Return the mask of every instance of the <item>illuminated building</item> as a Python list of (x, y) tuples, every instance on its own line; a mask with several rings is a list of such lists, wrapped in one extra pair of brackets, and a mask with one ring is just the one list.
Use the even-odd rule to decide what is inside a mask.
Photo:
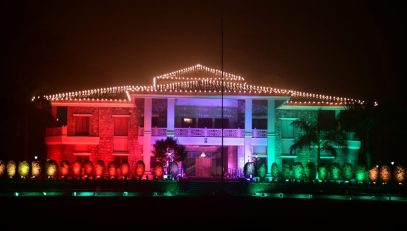
[[(144, 86), (127, 86), (104, 88), (55, 94), (44, 96), (51, 102), (53, 114), (62, 126), (48, 129), (46, 140), (48, 158), (58, 161), (67, 160), (72, 163), (103, 160), (105, 164), (115, 160), (118, 167), (122, 162), (129, 162), (131, 175), (135, 175), (136, 163), (141, 160), (145, 163), (145, 173), (151, 176), (154, 163), (152, 153), (153, 145), (156, 141), (170, 136), (176, 138), (180, 144), (185, 145), (188, 155), (182, 164), (183, 173), (187, 176), (213, 177), (221, 175), (221, 146), (223, 138), (224, 168), (228, 176), (241, 176), (244, 164), (255, 159), (266, 161), (267, 173), (270, 177), (273, 162), (281, 169), (282, 163), (302, 162), (304, 167), (309, 162), (316, 162), (316, 151), (299, 151), (291, 155), (289, 150), (299, 132), (291, 125), (292, 121), (301, 118), (314, 122), (320, 109), (335, 117), (348, 105), (364, 103), (353, 99), (329, 96), (248, 84), (243, 77), (212, 69), (198, 64), (194, 66), (152, 78), (152, 85)], [(350, 150), (346, 152), (339, 150), (336, 157), (322, 152), (321, 161), (356, 164), (360, 142), (349, 137), (348, 146)], [(223, 120), (221, 111), (223, 105)]]

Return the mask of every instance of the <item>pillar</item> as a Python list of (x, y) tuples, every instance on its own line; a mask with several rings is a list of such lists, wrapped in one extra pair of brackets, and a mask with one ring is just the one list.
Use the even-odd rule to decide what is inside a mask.
[(143, 160), (145, 164), (145, 170), (147, 175), (151, 174), (150, 166), (151, 150), (151, 138), (152, 132), (151, 128), (152, 120), (152, 98), (145, 98), (144, 101), (144, 135), (143, 140), (144, 138), (143, 145)]
[(276, 122), (275, 105), (275, 100), (273, 99), (268, 99), (268, 103), (267, 124), (267, 175), (271, 177), (271, 168), (272, 164), (276, 161), (276, 137), (275, 126)]
[(168, 98), (167, 101), (167, 136), (170, 137), (174, 137), (174, 133), (175, 111), (175, 99), (173, 98)]
[(249, 99), (245, 99), (245, 130), (244, 147), (244, 151), (245, 163), (251, 161), (252, 161), (252, 149), (251, 145), (252, 135), (252, 100), (250, 97)]

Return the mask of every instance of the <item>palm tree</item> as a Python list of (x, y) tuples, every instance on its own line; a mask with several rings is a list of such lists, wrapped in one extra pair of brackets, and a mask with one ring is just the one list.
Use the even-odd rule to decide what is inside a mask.
[(290, 148), (290, 155), (297, 149), (307, 148), (311, 151), (312, 146), (317, 148), (317, 166), (320, 164), (321, 151), (325, 151), (329, 153), (334, 156), (336, 155), (336, 147), (343, 148), (347, 149), (347, 145), (345, 141), (345, 137), (344, 132), (337, 128), (329, 130), (321, 129), (323, 122), (320, 117), (320, 113), (319, 111), (317, 121), (314, 125), (303, 119), (293, 121), (292, 124), (295, 127), (301, 129), (303, 133), (295, 142)]
[(164, 164), (168, 161), (172, 162), (173, 161), (182, 161), (186, 158), (187, 154), (187, 153), (184, 146), (177, 143), (177, 140), (171, 137), (168, 137), (164, 140), (158, 140), (154, 145), (154, 149), (153, 153), (158, 161)]

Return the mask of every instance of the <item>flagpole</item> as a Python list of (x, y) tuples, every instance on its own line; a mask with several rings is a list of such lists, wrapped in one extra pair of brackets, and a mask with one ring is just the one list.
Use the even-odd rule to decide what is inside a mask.
[(224, 69), (223, 64), (224, 66), (223, 59), (223, 55), (224, 57), (223, 50), (223, 17), (221, 17), (221, 79), (222, 83), (221, 88), (221, 128), (222, 126), (221, 135), (221, 170), (222, 168), (221, 177), (221, 181), (223, 184), (224, 180), (224, 133), (223, 135), (224, 129), (224, 110), (223, 112), (224, 106), (224, 101), (223, 103), (224, 95)]

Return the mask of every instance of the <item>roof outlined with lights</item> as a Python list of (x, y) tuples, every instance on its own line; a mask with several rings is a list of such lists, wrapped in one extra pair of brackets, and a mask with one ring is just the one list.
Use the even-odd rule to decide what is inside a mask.
[(226, 96), (283, 96), (290, 99), (284, 104), (288, 106), (346, 106), (354, 104), (363, 104), (364, 101), (341, 97), (330, 96), (297, 91), (274, 88), (266, 86), (262, 86), (247, 84), (242, 76), (227, 73), (217, 69), (209, 68), (202, 65), (198, 64), (193, 66), (162, 75), (154, 77), (152, 85), (133, 85), (103, 88), (69, 92), (47, 95), (43, 96), (52, 102), (75, 102), (83, 102), (90, 103), (94, 102), (113, 103), (130, 103), (131, 99), (131, 95), (157, 95), (214, 96), (219, 96), (223, 93)]

